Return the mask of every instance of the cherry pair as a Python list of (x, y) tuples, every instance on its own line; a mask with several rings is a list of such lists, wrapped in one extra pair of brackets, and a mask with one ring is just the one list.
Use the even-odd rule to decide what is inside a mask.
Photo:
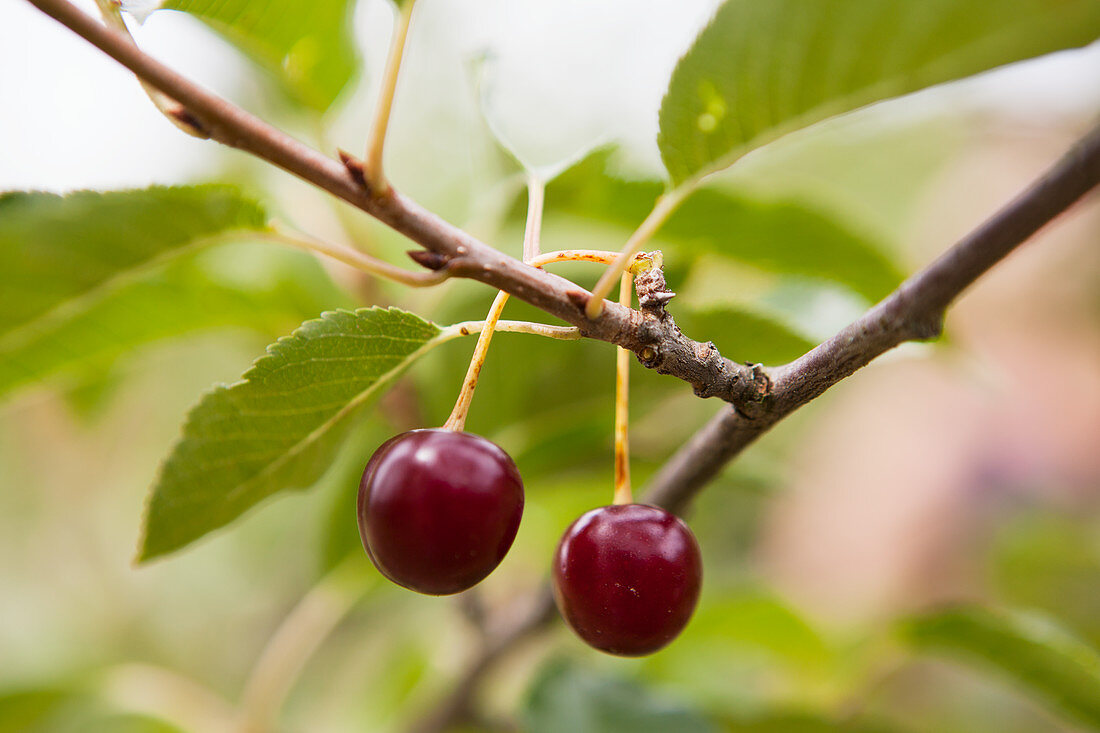
[[(471, 433), (429, 428), (400, 434), (381, 445), (367, 464), (358, 493), (358, 524), (364, 547), (379, 571), (395, 583), (422, 593), (442, 595), (469, 589), (493, 571), (511, 547), (520, 523), (524, 501), (522, 480), (512, 459), (491, 441)], [(567, 529), (556, 550), (552, 573), (555, 597), (563, 617), (583, 640), (602, 651), (629, 656), (649, 654), (668, 644), (686, 626), (698, 599), (702, 570), (699, 548), (691, 532), (679, 518), (659, 508), (636, 504), (606, 506), (586, 512)]]

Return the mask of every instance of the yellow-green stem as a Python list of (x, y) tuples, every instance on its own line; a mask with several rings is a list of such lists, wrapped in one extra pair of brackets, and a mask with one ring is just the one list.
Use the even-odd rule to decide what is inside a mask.
[(532, 262), (540, 253), (540, 235), (542, 219), (545, 188), (543, 181), (532, 174), (528, 179), (527, 185), (528, 197), (528, 206), (523, 249), (523, 260), (528, 263)]
[[(629, 372), (630, 352), (622, 347), (617, 347), (616, 372), (615, 425), (614, 429), (615, 450), (614, 504), (632, 504), (632, 492), (630, 478), (628, 429), (629, 409)], [(619, 303), (626, 307), (631, 307), (633, 275), (627, 270), (621, 273)]]
[[(450, 415), (442, 427), (447, 430), (460, 431), (464, 429), (467, 416), (492, 337), (509, 296), (506, 292), (500, 291), (494, 300), (482, 325), (478, 340), (457, 400)], [(560, 261), (592, 261), (606, 263), (613, 261), (614, 253), (595, 250), (563, 250), (536, 256), (528, 263), (537, 267)], [(548, 331), (554, 327), (540, 325), (539, 331), (532, 328), (529, 332), (540, 332), (544, 335), (552, 335)], [(554, 337), (564, 337), (555, 332)], [(463, 324), (456, 324), (461, 328)]]
[(416, 272), (408, 271), (370, 256), (356, 249), (320, 240), (304, 234), (288, 232), (284, 229), (276, 227), (261, 234), (265, 238), (329, 257), (362, 271), (412, 287), (425, 287), (440, 283), (449, 276), (447, 270)]
[(458, 398), (452, 412), (442, 427), (447, 430), (460, 431), (464, 429), (467, 416), (482, 368), (498, 321), (509, 296), (505, 291), (499, 291), (490, 308), (480, 334)]
[(415, 0), (407, 0), (398, 11), (377, 101), (369, 130), (367, 147), (364, 163), (366, 182), (373, 193), (380, 194), (389, 189), (383, 170), (383, 154), (387, 130), (413, 8)]
[(603, 302), (623, 273), (629, 266), (633, 258), (658, 230), (693, 189), (689, 186), (681, 186), (665, 193), (657, 201), (651, 212), (630, 237), (612, 265), (603, 273), (592, 292), (592, 296), (586, 307), (586, 315), (591, 319), (597, 318), (602, 312)]

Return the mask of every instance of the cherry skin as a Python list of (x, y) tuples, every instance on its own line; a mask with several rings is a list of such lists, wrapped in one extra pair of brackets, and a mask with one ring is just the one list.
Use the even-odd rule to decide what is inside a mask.
[(585, 642), (602, 651), (623, 656), (639, 656), (653, 653), (671, 642), (686, 626), (696, 606), (701, 585), (702, 565), (699, 547), (691, 531), (678, 517), (658, 507), (636, 504), (604, 506), (585, 513), (568, 528), (559, 543), (552, 568), (555, 599), (564, 619)]
[(357, 509), (360, 536), (369, 557), (382, 574), (399, 585), (425, 594), (444, 595), (464, 591), (481, 581), (494, 570), (511, 547), (520, 523), (524, 502), (523, 483), (514, 462), (499, 446), (475, 434), (439, 429), (421, 429), (399, 434), (382, 445), (369, 460), (359, 486)]

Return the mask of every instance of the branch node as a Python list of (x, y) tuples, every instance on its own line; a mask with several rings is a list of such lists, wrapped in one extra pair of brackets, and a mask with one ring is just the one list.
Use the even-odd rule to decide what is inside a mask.
[(188, 134), (201, 139), (210, 139), (211, 133), (207, 127), (192, 113), (181, 105), (177, 104), (164, 110), (164, 113), (174, 120), (177, 124), (183, 127)]
[(663, 256), (660, 250), (647, 253), (639, 253), (635, 258), (635, 263), (631, 268), (635, 273), (635, 287), (641, 309), (659, 316), (663, 314), (666, 305), (675, 297), (676, 293), (668, 290), (663, 270)]
[(655, 368), (658, 362), (660, 354), (658, 350), (652, 346), (645, 346), (637, 352), (637, 356), (640, 363), (647, 368)]
[(590, 294), (580, 289), (571, 289), (564, 292), (569, 301), (581, 311), (585, 311), (590, 298)]
[(347, 170), (357, 185), (369, 192), (370, 188), (366, 179), (366, 174), (363, 162), (344, 150), (338, 148), (337, 152), (340, 160)]
[(931, 340), (939, 337), (943, 331), (945, 314), (941, 311), (931, 315), (913, 319), (909, 325), (914, 339), (921, 340)]
[(416, 263), (430, 270), (437, 271), (446, 267), (451, 259), (445, 255), (428, 250), (410, 250), (406, 254)]
[(764, 413), (772, 390), (772, 382), (764, 366), (759, 363), (746, 362), (743, 366), (748, 367), (748, 374), (741, 370), (733, 376), (735, 384), (733, 404), (735, 410), (743, 417), (750, 419), (758, 418)]

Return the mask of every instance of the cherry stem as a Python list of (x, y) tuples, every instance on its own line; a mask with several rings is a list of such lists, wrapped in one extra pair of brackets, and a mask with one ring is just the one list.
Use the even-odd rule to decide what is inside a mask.
[(540, 253), (540, 234), (542, 219), (545, 189), (545, 183), (535, 175), (529, 175), (527, 180), (528, 206), (523, 248), (523, 261), (530, 264)]
[(364, 272), (412, 287), (425, 287), (437, 284), (449, 278), (449, 273), (446, 269), (426, 272), (411, 272), (370, 256), (353, 248), (324, 241), (302, 233), (290, 232), (275, 224), (271, 229), (259, 233), (263, 238), (292, 246), (334, 259)]
[(591, 297), (586, 307), (586, 315), (591, 319), (595, 319), (602, 313), (604, 300), (611, 291), (619, 277), (631, 264), (634, 257), (694, 189), (692, 185), (684, 184), (665, 193), (658, 198), (651, 212), (630, 237), (611, 266), (602, 275), (593, 289)]
[(398, 9), (388, 55), (381, 82), (378, 98), (369, 130), (366, 154), (364, 160), (364, 173), (368, 187), (373, 194), (384, 194), (389, 187), (383, 172), (383, 154), (386, 135), (406, 40), (414, 4), (414, 0), (408, 0)]
[[(630, 478), (628, 426), (629, 414), (629, 365), (631, 352), (621, 347), (616, 347), (616, 387), (614, 436), (615, 442), (614, 504), (629, 504), (633, 501)], [(620, 280), (620, 291), (619, 304), (629, 308), (632, 302), (633, 275), (629, 269), (622, 272)]]
[(449, 417), (443, 425), (443, 429), (459, 432), (463, 430), (476, 386), (498, 321), (510, 294), (504, 291), (499, 291), (490, 308), (481, 331), (456, 403)]
[[(466, 419), (491, 340), (509, 296), (508, 292), (500, 291), (494, 300), (484, 321), (464, 381), (452, 412), (442, 427), (447, 430), (458, 431), (464, 430)], [(617, 253), (597, 250), (562, 250), (535, 256), (528, 263), (537, 267), (560, 261), (591, 261), (606, 264), (613, 262)], [(554, 327), (550, 326), (542, 326), (544, 336), (549, 334), (545, 331)], [(456, 324), (460, 330), (464, 324)], [(539, 332), (531, 328), (531, 332)]]
[[(582, 336), (579, 329), (575, 327), (560, 326), (524, 321), (500, 320), (495, 325), (495, 332), (532, 334), (560, 340), (579, 340)], [(486, 321), (466, 321), (453, 324), (445, 328), (442, 337), (448, 340), (455, 337), (480, 334), (485, 327)]]

